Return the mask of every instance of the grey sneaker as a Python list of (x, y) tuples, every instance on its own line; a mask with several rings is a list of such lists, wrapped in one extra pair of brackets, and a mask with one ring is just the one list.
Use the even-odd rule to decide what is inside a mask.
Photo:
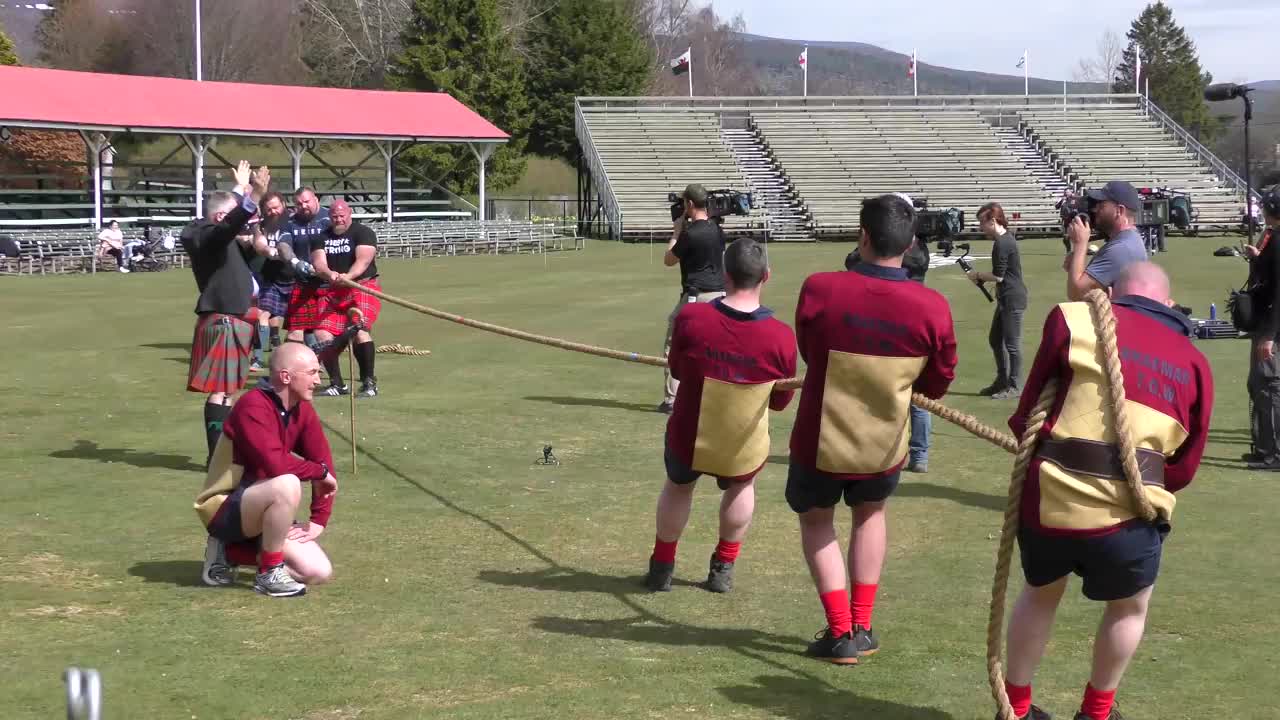
[(668, 401), (664, 401), (656, 408), (656, 412), (670, 415), (673, 411), (673, 403)]
[(209, 586), (227, 586), (233, 584), (235, 579), (235, 566), (229, 564), (226, 557), (225, 544), (221, 541), (211, 536), (207, 540), (201, 578), (204, 583)]
[(649, 563), (649, 569), (644, 582), (646, 588), (652, 592), (670, 592), (674, 569), (674, 563), (664, 563), (658, 562), (651, 556)]
[(852, 641), (859, 657), (864, 657), (874, 654), (878, 651), (879, 647), (878, 639), (870, 628), (865, 628), (859, 625), (854, 625)]
[(301, 596), (306, 593), (306, 586), (296, 581), (289, 573), (284, 565), (280, 564), (266, 571), (257, 574), (254, 587), (256, 592), (272, 597), (290, 597)]
[(928, 461), (911, 460), (905, 469), (908, 472), (924, 474), (928, 473)]
[(997, 400), (1015, 399), (1021, 397), (1021, 389), (1014, 387), (1008, 387), (990, 396), (992, 399)]
[(358, 396), (370, 398), (377, 397), (379, 393), (377, 386), (376, 378), (370, 378), (370, 379), (363, 381)]
[(733, 575), (734, 563), (721, 561), (713, 551), (710, 562), (709, 572), (705, 586), (707, 590), (717, 593), (727, 593), (733, 588)]

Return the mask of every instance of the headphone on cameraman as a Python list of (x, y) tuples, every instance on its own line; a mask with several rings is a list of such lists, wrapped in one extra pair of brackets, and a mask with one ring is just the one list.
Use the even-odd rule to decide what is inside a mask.
[(1275, 218), (1280, 218), (1280, 185), (1275, 185), (1265, 191), (1261, 197), (1261, 201), (1260, 206), (1265, 213)]

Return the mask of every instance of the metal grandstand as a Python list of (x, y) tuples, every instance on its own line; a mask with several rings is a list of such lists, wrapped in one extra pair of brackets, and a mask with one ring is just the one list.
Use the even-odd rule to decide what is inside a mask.
[(840, 238), (856, 234), (859, 199), (870, 195), (900, 191), (927, 198), (932, 208), (959, 207), (971, 216), (984, 201), (1001, 201), (1016, 228), (1025, 234), (1060, 232), (1056, 203), (1066, 193), (1114, 179), (1190, 192), (1199, 211), (1198, 229), (1229, 229), (1239, 227), (1246, 184), (1229, 167), (1143, 96), (1123, 94), (1007, 96), (768, 97), (581, 97), (575, 102), (575, 124), (582, 157), (579, 167), (580, 231), (627, 239), (660, 238), (671, 231), (666, 196), (692, 182), (754, 191), (757, 208), (749, 218), (732, 218), (725, 229), (780, 240)]

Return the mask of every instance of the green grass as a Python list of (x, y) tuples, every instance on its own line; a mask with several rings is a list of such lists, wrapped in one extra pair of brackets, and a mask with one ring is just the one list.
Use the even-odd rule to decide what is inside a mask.
[[(336, 562), (336, 581), (296, 601), (265, 600), (247, 587), (208, 589), (197, 585), (203, 535), (191, 508), (204, 455), (199, 396), (183, 392), (195, 289), (189, 273), (10, 279), (0, 302), (6, 320), (0, 465), (0, 702), (6, 720), (59, 716), (61, 671), (71, 664), (101, 669), (109, 718), (381, 719), (392, 718), (884, 718), (888, 720), (984, 720), (992, 715), (983, 662), (987, 596), (1010, 457), (953, 427), (936, 423), (930, 475), (908, 477), (890, 506), (890, 553), (875, 621), (885, 650), (858, 668), (840, 669), (799, 655), (824, 620), (800, 553), (795, 519), (782, 498), (791, 410), (773, 417), (774, 460), (760, 477), (758, 509), (731, 595), (715, 596), (684, 583), (662, 597), (637, 591), (653, 536), (652, 508), (662, 479), (659, 372), (501, 338), (387, 307), (376, 338), (433, 349), (430, 358), (378, 357), (383, 397), (359, 404), (360, 474), (350, 476), (346, 400), (316, 402), (335, 448), (342, 487), (324, 544)], [(1232, 459), (1246, 449), (1245, 342), (1203, 342), (1216, 371), (1219, 400), (1205, 466), (1181, 499), (1144, 643), (1120, 693), (1128, 716), (1138, 718), (1274, 718), (1277, 632), (1273, 583), (1280, 574), (1275, 478), (1241, 471)], [(620, 349), (657, 353), (676, 287), (676, 272), (650, 260), (651, 247), (592, 242), (583, 253), (536, 256), (467, 257), (381, 263), (388, 292), (472, 317)], [(986, 339), (991, 308), (954, 268), (931, 272), (930, 284), (950, 296), (960, 339), (960, 375), (947, 402), (1000, 426), (1012, 405), (973, 397), (994, 373)], [(1098, 606), (1082, 600), (1074, 583), (1037, 682), (1037, 702), (1069, 719), (1085, 682)], [(1163, 261), (1173, 271), (1178, 299), (1202, 313), (1245, 273), (1241, 262), (1209, 256), (1223, 240), (1177, 238)], [(768, 303), (790, 319), (799, 284), (810, 272), (840, 267), (848, 245), (773, 247)], [(1022, 243), (1032, 297), (1025, 348), (1033, 353), (1041, 319), (1063, 291), (1059, 243), (1046, 239)], [(716, 493), (703, 487), (681, 549), (677, 577), (685, 583), (701, 580), (715, 537)], [(560, 468), (534, 465), (545, 443), (554, 444)]]

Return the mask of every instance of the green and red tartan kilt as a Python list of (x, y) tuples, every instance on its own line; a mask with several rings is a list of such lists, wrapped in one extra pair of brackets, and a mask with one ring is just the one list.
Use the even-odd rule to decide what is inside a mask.
[(251, 346), (254, 326), (244, 319), (219, 313), (207, 313), (199, 316), (192, 343), (188, 385), (188, 391), (203, 393), (233, 393), (242, 389), (246, 383), (250, 366)]
[[(381, 307), (381, 301), (374, 296), (344, 287), (316, 287), (296, 283), (289, 304), (289, 311), (286, 317), (286, 328), (290, 330), (322, 330), (338, 335), (344, 331), (348, 322), (347, 312), (352, 306), (363, 312), (365, 328), (372, 329), (378, 318)], [(378, 291), (382, 289), (377, 278), (370, 278), (357, 282), (362, 286)]]

